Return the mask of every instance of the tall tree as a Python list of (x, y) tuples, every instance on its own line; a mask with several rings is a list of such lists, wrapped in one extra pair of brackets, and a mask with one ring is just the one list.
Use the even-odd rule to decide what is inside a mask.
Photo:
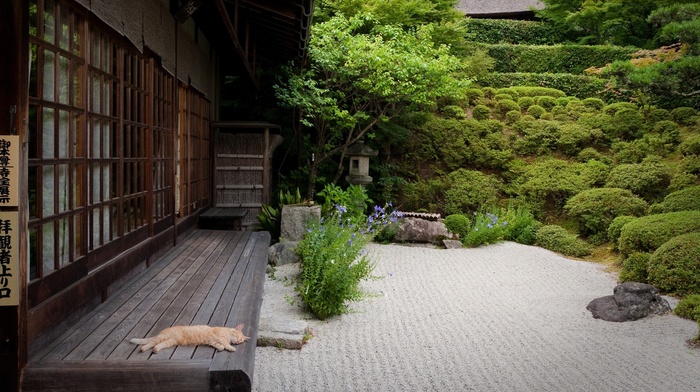
[(350, 18), (338, 14), (327, 21), (313, 26), (308, 53), (308, 63), (303, 70), (289, 70), (275, 88), (277, 97), (283, 105), (298, 111), (302, 124), (310, 129), (312, 157), (309, 168), (307, 198), (313, 198), (319, 165), (335, 157), (340, 170), (346, 149), (382, 124), (409, 110), (434, 108), (439, 97), (462, 97), (469, 80), (452, 77), (462, 66), (462, 62), (450, 54), (448, 45), (434, 45), (433, 28), (429, 25), (406, 30), (398, 26), (380, 24), (375, 18), (363, 13)]

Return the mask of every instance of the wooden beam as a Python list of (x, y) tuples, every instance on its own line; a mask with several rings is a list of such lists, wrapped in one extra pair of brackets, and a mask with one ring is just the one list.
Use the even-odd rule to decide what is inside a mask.
[[(235, 3), (235, 10), (234, 10), (236, 19), (233, 23), (223, 0), (215, 0), (218, 9), (221, 15), (227, 31), (231, 40), (232, 40), (235, 51), (239, 56), (244, 66), (256, 88), (259, 88), (259, 81), (253, 65), (247, 56), (246, 49), (241, 42), (234, 24), (234, 22), (237, 26), (238, 2)], [(248, 40), (247, 35), (244, 39)]]

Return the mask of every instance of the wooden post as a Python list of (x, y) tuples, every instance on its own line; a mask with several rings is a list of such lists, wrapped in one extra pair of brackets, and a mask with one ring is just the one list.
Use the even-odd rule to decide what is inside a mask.
[[(28, 105), (28, 4), (25, 0), (0, 0), (0, 46), (6, 55), (0, 64), (0, 135), (18, 134), (21, 141), (26, 140), (25, 124), (27, 120)], [(19, 391), (19, 380), (21, 371), (27, 363), (27, 247), (28, 238), (27, 223), (28, 218), (27, 193), (27, 146), (22, 142), (18, 163), (19, 183), (19, 205), (11, 210), (18, 211), (18, 232), (12, 234), (19, 236), (19, 245), (16, 251), (19, 263), (19, 271), (12, 271), (19, 278), (18, 306), (0, 306), (0, 379), (3, 385), (3, 390), (12, 391)]]
[(266, 127), (264, 130), (263, 139), (263, 177), (262, 204), (270, 204), (270, 191), (271, 193), (270, 184), (270, 161), (270, 150), (269, 152), (270, 144), (270, 128)]

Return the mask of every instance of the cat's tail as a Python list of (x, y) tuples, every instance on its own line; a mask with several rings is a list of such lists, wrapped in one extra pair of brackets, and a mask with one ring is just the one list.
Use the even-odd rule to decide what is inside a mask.
[(149, 343), (150, 339), (146, 339), (132, 338), (130, 341), (130, 343), (140, 345)]

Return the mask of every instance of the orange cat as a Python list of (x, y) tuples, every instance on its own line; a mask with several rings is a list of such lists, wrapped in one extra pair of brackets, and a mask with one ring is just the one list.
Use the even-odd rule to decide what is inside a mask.
[(154, 353), (158, 352), (162, 349), (178, 345), (209, 345), (215, 348), (219, 351), (225, 350), (230, 351), (235, 351), (235, 348), (230, 344), (240, 344), (250, 339), (242, 333), (243, 324), (239, 324), (235, 328), (219, 327), (211, 327), (206, 325), (184, 326), (175, 326), (162, 330), (158, 335), (142, 339), (134, 338), (130, 340), (131, 343), (141, 345), (141, 351), (145, 351), (152, 348)]

